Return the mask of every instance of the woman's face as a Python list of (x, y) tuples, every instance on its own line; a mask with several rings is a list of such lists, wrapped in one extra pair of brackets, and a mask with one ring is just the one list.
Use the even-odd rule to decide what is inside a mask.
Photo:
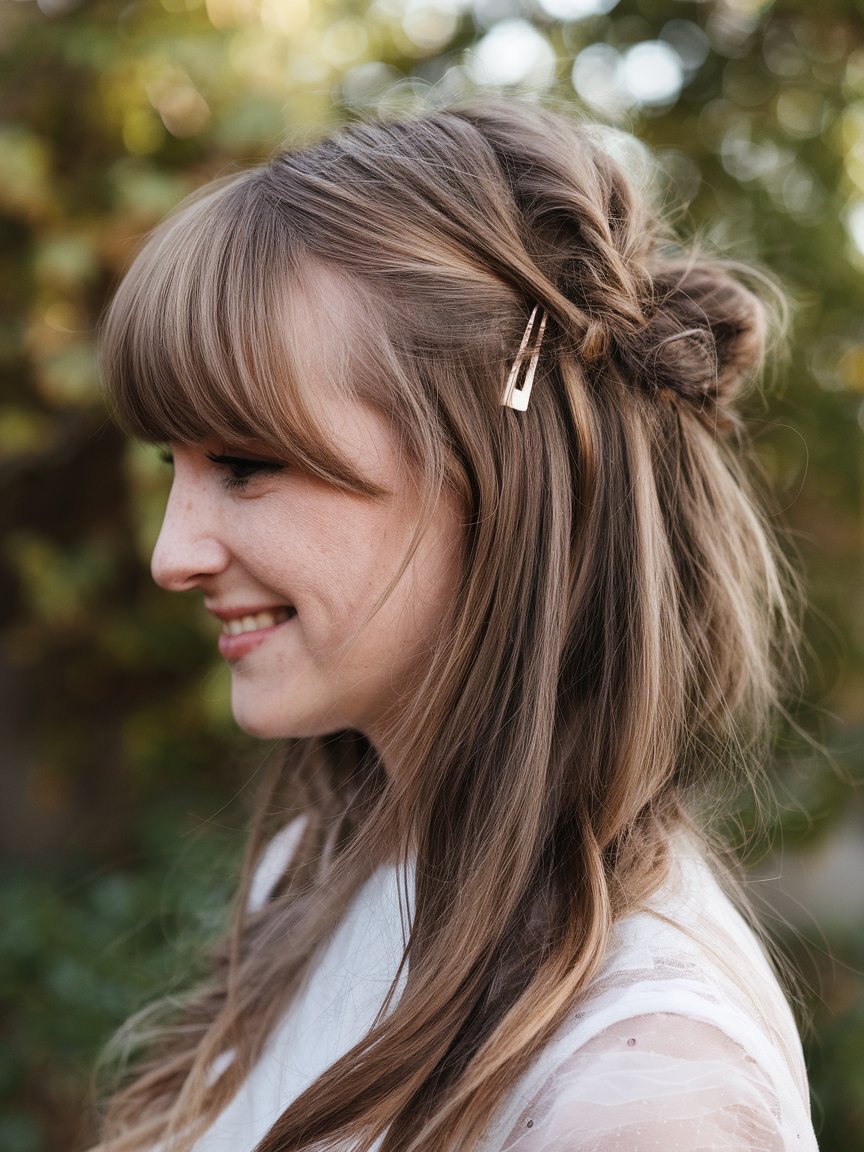
[(174, 479), (162, 527), (151, 561), (156, 583), (171, 591), (199, 590), (209, 611), (223, 624), (218, 645), (232, 672), (232, 707), (239, 725), (253, 735), (268, 738), (320, 735), (343, 728), (359, 729), (376, 744), (385, 719), (397, 711), (421, 673), (432, 641), (450, 613), (457, 584), (463, 529), (455, 498), (443, 494), (416, 552), (382, 607), (361, 627), (364, 620), (400, 568), (418, 521), (421, 500), (401, 459), (392, 432), (382, 416), (359, 402), (322, 397), (324, 422), (337, 444), (360, 471), (389, 492), (378, 500), (347, 493), (257, 453), (214, 440), (192, 445), (172, 444)]

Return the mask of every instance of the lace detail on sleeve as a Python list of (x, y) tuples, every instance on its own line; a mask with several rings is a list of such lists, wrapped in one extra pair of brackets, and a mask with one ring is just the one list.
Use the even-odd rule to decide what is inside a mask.
[(752, 1056), (714, 1025), (672, 1013), (652, 1013), (619, 1022), (601, 1032), (554, 1068), (519, 1118), (504, 1143), (502, 1152), (670, 1152), (743, 1152), (785, 1152), (779, 1104), (769, 1079)]

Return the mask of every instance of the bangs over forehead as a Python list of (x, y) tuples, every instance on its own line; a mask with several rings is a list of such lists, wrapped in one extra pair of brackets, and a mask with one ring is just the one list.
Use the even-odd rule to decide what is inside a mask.
[[(153, 232), (125, 276), (105, 316), (100, 334), (100, 374), (115, 417), (132, 435), (145, 441), (195, 443), (213, 437), (231, 445), (260, 444), (279, 458), (340, 487), (372, 495), (380, 489), (356, 471), (315, 416), (314, 394), (324, 388), (372, 400), (363, 380), (381, 379), (380, 369), (349, 362), (368, 343), (363, 339), (346, 351), (363, 304), (362, 292), (326, 270), (326, 284), (285, 214), (274, 209), (261, 170), (253, 170), (210, 185), (189, 199)], [(314, 330), (322, 315), (322, 294), (326, 295), (325, 314), (337, 305), (340, 316), (319, 339)]]

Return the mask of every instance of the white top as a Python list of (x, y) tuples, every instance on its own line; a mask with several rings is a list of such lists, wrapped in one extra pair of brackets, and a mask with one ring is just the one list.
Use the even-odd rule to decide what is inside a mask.
[[(695, 848), (680, 844), (668, 881), (651, 901), (651, 910), (629, 915), (615, 926), (606, 958), (587, 995), (522, 1076), (486, 1131), (478, 1152), (690, 1152), (701, 1150), (811, 1152), (817, 1147), (809, 1113), (807, 1082), (799, 1039), (790, 1010), (756, 938), (716, 882)], [(405, 939), (398, 871), (389, 867), (376, 873), (361, 889), (242, 1087), (195, 1147), (195, 1152), (251, 1152), (282, 1111), (325, 1069), (363, 1037), (372, 1024), (399, 966)], [(261, 906), (292, 853), (303, 828), (293, 824), (271, 843), (256, 876), (250, 904)]]

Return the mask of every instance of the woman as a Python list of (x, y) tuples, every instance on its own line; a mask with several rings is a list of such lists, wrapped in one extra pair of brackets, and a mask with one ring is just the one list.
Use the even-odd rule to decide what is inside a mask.
[(152, 569), (163, 588), (196, 592), (223, 626), (219, 647), (231, 666), (234, 715), (250, 734), (289, 741), (253, 834), (232, 934), (208, 984), (177, 1010), (108, 1114), (104, 1148), (286, 1151), (290, 1149), (575, 1150), (814, 1147), (799, 1040), (786, 1002), (754, 935), (717, 884), (696, 810), (709, 785), (760, 760), (795, 636), (783, 563), (745, 483), (745, 433), (732, 401), (761, 365), (767, 329), (765, 304), (728, 269), (671, 242), (593, 129), (518, 103), (477, 103), (402, 121), (361, 125), (203, 189), (153, 234), (123, 280), (102, 329), (103, 374), (118, 417), (137, 437), (169, 444), (175, 478)]

